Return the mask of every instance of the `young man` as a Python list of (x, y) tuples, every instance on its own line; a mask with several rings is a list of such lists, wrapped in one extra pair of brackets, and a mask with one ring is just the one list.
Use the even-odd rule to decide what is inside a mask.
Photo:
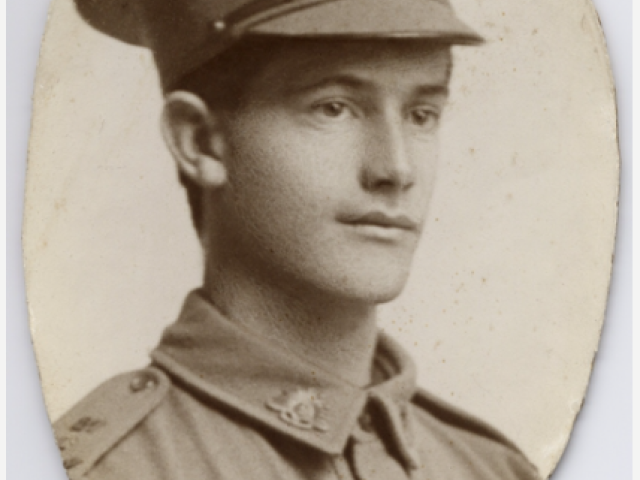
[(194, 222), (205, 253), (204, 287), (188, 296), (179, 320), (166, 330), (148, 368), (108, 380), (56, 423), (56, 434), (70, 477), (93, 479), (434, 479), (535, 479), (538, 475), (517, 448), (493, 429), (416, 389), (414, 364), (396, 343), (376, 329), (376, 305), (394, 299), (404, 287), (425, 217), (436, 173), (438, 125), (447, 97), (452, 64), (450, 45), (480, 43), (480, 37), (459, 21), (446, 0), (324, 0), (314, 1), (178, 0), (77, 1), (80, 12), (92, 25), (117, 38), (152, 48), (166, 96), (162, 127), (191, 204)]

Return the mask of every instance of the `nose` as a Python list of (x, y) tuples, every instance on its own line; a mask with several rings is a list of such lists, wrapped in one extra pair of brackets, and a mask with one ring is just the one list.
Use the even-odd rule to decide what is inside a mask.
[(392, 115), (382, 115), (372, 124), (368, 133), (367, 146), (362, 164), (361, 177), (361, 182), (364, 189), (371, 192), (384, 191), (401, 191), (410, 189), (415, 182), (416, 172), (408, 150), (406, 134), (403, 130), (403, 124), (402, 119)]

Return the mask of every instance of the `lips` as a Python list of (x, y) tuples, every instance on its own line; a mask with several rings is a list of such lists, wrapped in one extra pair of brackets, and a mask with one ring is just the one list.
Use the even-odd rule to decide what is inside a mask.
[(412, 231), (416, 231), (418, 228), (418, 223), (410, 218), (410, 217), (403, 214), (392, 214), (376, 211), (360, 214), (349, 214), (341, 215), (337, 218), (340, 222), (351, 225), (373, 226), (390, 229), (396, 229)]

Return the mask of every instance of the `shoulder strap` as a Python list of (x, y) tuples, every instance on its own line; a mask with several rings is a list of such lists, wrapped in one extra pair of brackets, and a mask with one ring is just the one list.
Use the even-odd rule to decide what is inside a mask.
[(97, 461), (159, 405), (169, 390), (171, 383), (168, 377), (157, 368), (150, 367), (143, 370), (127, 373), (114, 377), (98, 387), (82, 400), (54, 424), (54, 434), (63, 459), (63, 463), (71, 480), (80, 479), (90, 470)]
[(465, 430), (492, 441), (502, 444), (519, 453), (522, 453), (516, 445), (496, 429), (483, 421), (468, 413), (429, 393), (420, 388), (413, 399), (413, 403), (425, 410), (440, 421), (455, 428)]
[[(440, 422), (453, 428), (465, 431), (506, 448), (512, 454), (509, 468), (512, 475), (508, 478), (530, 479), (541, 480), (538, 470), (516, 445), (496, 429), (488, 424), (441, 399), (423, 390), (419, 390), (413, 398), (413, 403)], [(499, 479), (508, 477), (504, 477), (499, 475)]]

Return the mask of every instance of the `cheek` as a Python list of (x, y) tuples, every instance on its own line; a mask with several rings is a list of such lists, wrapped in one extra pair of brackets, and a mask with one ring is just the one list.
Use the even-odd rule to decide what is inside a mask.
[(416, 142), (411, 146), (411, 153), (416, 170), (416, 182), (419, 195), (427, 203), (433, 192), (439, 168), (439, 144), (435, 136), (432, 140)]
[(263, 128), (246, 128), (234, 138), (228, 161), (228, 186), (224, 195), (228, 217), (234, 241), (257, 254), (280, 257), (295, 256), (295, 252), (303, 248), (299, 245), (305, 231), (313, 232), (315, 219), (321, 215), (323, 203), (315, 192), (322, 191), (321, 177), (311, 170), (305, 149), (291, 136), (276, 128), (265, 128), (269, 123), (262, 122)]
[(346, 135), (331, 138), (296, 126), (289, 121), (282, 121), (277, 118), (261, 118), (256, 115), (251, 122), (246, 122), (233, 138), (229, 168), (229, 182), (236, 195), (244, 197), (253, 204), (261, 204), (265, 208), (279, 209), (281, 215), (285, 213), (309, 216), (322, 211), (327, 202), (347, 196), (357, 179), (355, 160), (356, 144)]

